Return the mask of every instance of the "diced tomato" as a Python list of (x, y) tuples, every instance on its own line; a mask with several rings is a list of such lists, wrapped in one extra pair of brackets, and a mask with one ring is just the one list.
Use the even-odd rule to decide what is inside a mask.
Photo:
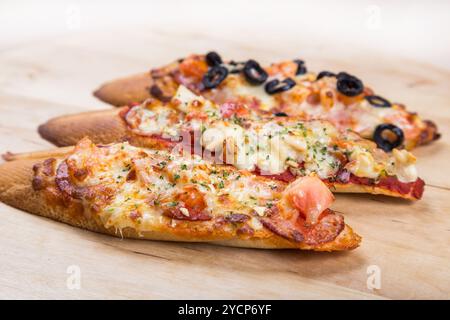
[(188, 185), (183, 188), (183, 192), (179, 194), (178, 199), (179, 201), (184, 203), (187, 208), (191, 211), (202, 211), (206, 208), (206, 204), (203, 193), (202, 193), (194, 186)]
[(180, 64), (179, 68), (182, 74), (186, 77), (192, 78), (198, 81), (200, 81), (208, 70), (208, 66), (206, 62), (202, 60), (197, 57), (191, 57), (184, 60)]
[(283, 61), (285, 62), (276, 63), (266, 68), (266, 70), (270, 76), (279, 75), (286, 77), (295, 77), (298, 66), (295, 62), (291, 61)]
[(245, 105), (241, 103), (235, 102), (226, 102), (220, 106), (220, 111), (221, 115), (225, 118), (229, 118), (235, 115), (238, 117), (242, 117), (248, 115), (249, 111)]

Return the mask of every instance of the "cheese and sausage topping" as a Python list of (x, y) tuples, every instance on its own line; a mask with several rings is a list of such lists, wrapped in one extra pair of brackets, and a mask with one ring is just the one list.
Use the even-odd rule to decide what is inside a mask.
[(327, 187), (316, 177), (300, 178), (291, 184), (265, 178), (228, 166), (212, 164), (195, 155), (170, 153), (166, 151), (132, 147), (127, 142), (98, 147), (86, 138), (78, 143), (72, 154), (61, 160), (51, 160), (35, 166), (34, 189), (38, 191), (54, 189), (66, 203), (74, 201), (82, 204), (86, 214), (99, 221), (107, 228), (114, 228), (120, 231), (130, 227), (140, 233), (165, 230), (169, 232), (189, 234), (192, 238), (214, 236), (215, 240), (237, 237), (252, 238), (264, 238), (273, 233), (294, 242), (302, 242), (312, 246), (334, 240), (345, 227), (342, 216), (334, 214), (329, 208), (334, 199)]
[(200, 155), (217, 163), (224, 163), (233, 165), (239, 169), (243, 169), (270, 176), (288, 174), (293, 178), (313, 173), (323, 180), (334, 180), (343, 170), (359, 178), (367, 178), (376, 183), (386, 177), (396, 177), (400, 183), (410, 183), (418, 180), (415, 164), (415, 158), (407, 151), (394, 149), (393, 153), (387, 154), (370, 141), (362, 139), (356, 134), (350, 131), (340, 131), (329, 122), (322, 120), (303, 121), (296, 117), (284, 117), (264, 116), (240, 103), (225, 103), (220, 106), (194, 94), (181, 85), (172, 101), (165, 105), (153, 99), (131, 108), (124, 116), (129, 127), (135, 134), (162, 137), (179, 143), (180, 147), (190, 152), (193, 143)]
[[(337, 74), (325, 73), (322, 78), (313, 73), (298, 72), (298, 61), (286, 61), (273, 64), (264, 69), (267, 75), (266, 88), (264, 84), (257, 85), (246, 79), (244, 68), (238, 66), (234, 63), (222, 62), (221, 67), (229, 71), (226, 78), (222, 79), (218, 85), (212, 88), (205, 88), (202, 82), (203, 76), (208, 72), (208, 65), (203, 55), (192, 55), (179, 62), (152, 71), (152, 75), (155, 85), (159, 85), (166, 90), (168, 96), (172, 96), (179, 84), (183, 85), (195, 92), (219, 104), (227, 102), (244, 103), (252, 109), (263, 113), (268, 112), (272, 113), (283, 112), (291, 116), (300, 116), (303, 120), (318, 119), (324, 119), (333, 123), (338, 129), (351, 130), (368, 139), (374, 139), (375, 128), (383, 124), (391, 124), (397, 126), (404, 136), (404, 146), (409, 149), (436, 139), (440, 136), (435, 125), (429, 121), (422, 121), (417, 114), (408, 112), (403, 105), (389, 102), (385, 99), (374, 95), (372, 90), (364, 86), (359, 79), (343, 72)], [(273, 93), (267, 90), (267, 85), (275, 81), (284, 84), (287, 80), (292, 85), (286, 86), (286, 90), (280, 90)]]

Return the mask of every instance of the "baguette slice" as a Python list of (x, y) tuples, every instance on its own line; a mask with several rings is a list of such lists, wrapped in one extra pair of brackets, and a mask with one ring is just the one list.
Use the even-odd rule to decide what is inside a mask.
[[(300, 116), (305, 120), (320, 118), (330, 121), (343, 130), (351, 129), (367, 139), (374, 139), (384, 150), (388, 151), (397, 146), (403, 146), (409, 149), (434, 141), (440, 137), (437, 127), (432, 121), (421, 119), (415, 112), (409, 112), (403, 104), (391, 102), (375, 94), (373, 90), (363, 84), (361, 80), (344, 72), (335, 73), (323, 72), (316, 74), (307, 72), (304, 62), (297, 60), (274, 63), (264, 69), (268, 77), (264, 83), (254, 84), (247, 76), (245, 70), (250, 65), (243, 62), (224, 62), (219, 66), (228, 69), (228, 74), (220, 84), (213, 84), (211, 88), (205, 88), (204, 80), (213, 67), (209, 66), (205, 55), (193, 55), (165, 66), (140, 74), (112, 81), (102, 86), (93, 94), (103, 101), (118, 106), (140, 103), (151, 96), (165, 101), (174, 95), (179, 85), (183, 85), (217, 103), (221, 103), (233, 101), (247, 103), (262, 112), (285, 113), (291, 116)], [(389, 143), (379, 137), (382, 133), (381, 128), (388, 124), (397, 127), (394, 132), (401, 131), (402, 135), (398, 137), (396, 143)], [(283, 85), (287, 90), (276, 90), (268, 94), (267, 84), (274, 79), (290, 81), (291, 85)], [(249, 60), (253, 67), (259, 66), (255, 61)]]
[(85, 136), (92, 137), (95, 142), (99, 144), (104, 143), (119, 142), (127, 137), (127, 128), (125, 123), (120, 117), (117, 109), (107, 110), (86, 112), (78, 114), (64, 116), (55, 118), (38, 127), (39, 134), (46, 140), (58, 146), (71, 146), (76, 144), (79, 140)]
[[(357, 247), (362, 239), (343, 222), (343, 217), (327, 208), (333, 198), (326, 187), (316, 177), (305, 177), (290, 184), (277, 182), (226, 166), (214, 166), (196, 157), (175, 155), (143, 148), (135, 148), (123, 143), (97, 147), (84, 138), (73, 151), (53, 152), (49, 155), (60, 155), (45, 160), (42, 153), (37, 156), (10, 161), (0, 165), (0, 200), (9, 205), (28, 212), (92, 231), (128, 238), (173, 241), (204, 242), (229, 246), (278, 249), (287, 248), (323, 251), (349, 250)], [(213, 178), (213, 171), (227, 172), (228, 180)], [(259, 195), (247, 193), (249, 185), (261, 191)], [(159, 166), (162, 158), (167, 162), (164, 167)], [(233, 182), (232, 177), (240, 177), (241, 182)], [(179, 177), (174, 180), (174, 172), (178, 172)], [(198, 182), (191, 182), (194, 177)]]
[[(361, 139), (357, 134), (350, 132), (341, 132), (328, 122), (318, 120), (305, 122), (295, 117), (283, 117), (261, 116), (243, 105), (230, 103), (219, 106), (191, 93), (181, 85), (176, 96), (172, 101), (164, 104), (157, 100), (149, 100), (143, 104), (131, 108), (125, 107), (117, 110), (99, 111), (59, 117), (51, 120), (39, 127), (39, 132), (43, 138), (60, 146), (74, 145), (86, 135), (96, 143), (110, 143), (125, 140), (136, 146), (169, 150), (176, 148), (193, 149), (196, 153), (220, 163), (226, 163), (277, 179), (291, 181), (296, 177), (314, 172), (336, 192), (350, 192), (380, 194), (414, 200), (422, 197), (424, 182), (417, 176), (414, 164), (415, 158), (405, 150), (395, 150), (388, 154), (377, 148), (372, 141)], [(9, 155), (10, 159), (21, 155)]]
[(105, 84), (93, 93), (96, 97), (105, 102), (115, 106), (120, 106), (129, 105), (135, 102), (141, 102), (151, 97), (150, 93), (150, 89), (153, 83), (152, 76), (148, 72), (130, 76), (112, 81)]

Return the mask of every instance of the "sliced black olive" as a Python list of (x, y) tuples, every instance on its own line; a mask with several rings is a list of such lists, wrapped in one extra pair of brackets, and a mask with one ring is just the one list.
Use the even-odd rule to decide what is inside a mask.
[(337, 76), (337, 90), (341, 93), (347, 96), (352, 97), (356, 96), (362, 93), (364, 89), (364, 86), (361, 80), (357, 78), (356, 77), (344, 72), (340, 72)]
[(161, 89), (156, 85), (152, 85), (149, 90), (151, 95), (155, 98), (163, 102), (167, 102), (171, 100), (171, 98), (170, 97), (166, 97)]
[(261, 84), (265, 82), (267, 80), (268, 76), (267, 72), (259, 65), (259, 63), (254, 60), (248, 60), (245, 64), (243, 70), (245, 76), (248, 82), (252, 84)]
[[(403, 143), (404, 139), (404, 135), (402, 130), (398, 127), (392, 124), (380, 124), (375, 129), (373, 138), (376, 143), (378, 147), (387, 152), (390, 152), (394, 148), (398, 147)], [(392, 137), (386, 137), (382, 134), (386, 131), (389, 131), (390, 135), (394, 137), (394, 139), (389, 139)]]
[(297, 65), (296, 75), (301, 75), (307, 73), (307, 69), (305, 65), (303, 60), (297, 59), (294, 60), (294, 61)]
[(213, 51), (212, 52), (208, 52), (206, 56), (206, 61), (208, 65), (212, 67), (215, 66), (222, 64), (222, 60), (219, 54)]
[(387, 100), (379, 96), (373, 95), (369, 95), (371, 96), (366, 96), (365, 98), (372, 106), (377, 107), (388, 108), (392, 106), (390, 102)]
[(228, 70), (225, 67), (221, 66), (214, 66), (213, 68), (212, 66), (204, 76), (202, 82), (203, 84), (206, 89), (211, 89), (216, 87), (221, 83), (224, 81), (228, 74)]
[(282, 112), (278, 112), (274, 114), (276, 117), (287, 117), (288, 115), (286, 113)]
[(265, 91), (269, 94), (274, 94), (286, 91), (290, 89), (296, 85), (296, 83), (293, 79), (289, 78), (283, 79), (285, 80), (280, 81), (277, 79), (270, 81), (265, 85)]
[(230, 65), (235, 66), (241, 65), (245, 65), (245, 62), (239, 62), (232, 60), (229, 62)]
[(229, 73), (232, 74), (237, 74), (241, 72), (243, 70), (241, 69), (235, 68), (237, 69), (233, 69), (229, 70)]
[(231, 66), (233, 67), (229, 69), (229, 73), (231, 74), (235, 74), (239, 73), (243, 71), (243, 68), (245, 64), (245, 62), (238, 62), (231, 60), (229, 63), (230, 67)]
[(319, 80), (324, 77), (335, 77), (336, 75), (335, 73), (327, 71), (321, 71), (317, 76), (316, 80)]

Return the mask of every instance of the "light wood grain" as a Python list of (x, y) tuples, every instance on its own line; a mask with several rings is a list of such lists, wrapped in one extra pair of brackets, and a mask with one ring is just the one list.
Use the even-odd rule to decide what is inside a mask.
[[(358, 75), (381, 95), (403, 102), (411, 109), (436, 122), (444, 137), (435, 143), (417, 150), (420, 174), (428, 184), (423, 201), (411, 203), (396, 199), (366, 195), (338, 195), (334, 208), (345, 214), (348, 221), (363, 237), (362, 247), (352, 252), (332, 254), (289, 251), (264, 251), (218, 247), (208, 245), (121, 240), (80, 230), (22, 212), (0, 204), (0, 231), (3, 237), (0, 246), (0, 298), (249, 298), (339, 298), (343, 299), (398, 298), (404, 299), (425, 298), (450, 298), (450, 192), (449, 165), (450, 110), (449, 74), (436, 68), (391, 56), (380, 56), (369, 52), (353, 51), (344, 56), (333, 56), (317, 47), (311, 47), (299, 36), (296, 42), (274, 47), (267, 43), (250, 42), (247, 38), (217, 38), (203, 34), (191, 34), (187, 31), (169, 32), (154, 29), (131, 32), (109, 31), (94, 33), (82, 33), (17, 47), (0, 53), (0, 111), (0, 151), (22, 152), (50, 148), (49, 144), (38, 137), (36, 126), (53, 116), (109, 107), (92, 97), (91, 91), (104, 81), (149, 69), (192, 52), (202, 52), (214, 48), (225, 56), (238, 59), (251, 57), (267, 62), (280, 58), (299, 57), (299, 51), (311, 70), (345, 70)], [(81, 267), (81, 290), (71, 290), (66, 287), (67, 269), (71, 264)], [(366, 288), (367, 269), (372, 264), (381, 268), (381, 289), (373, 291)]]

